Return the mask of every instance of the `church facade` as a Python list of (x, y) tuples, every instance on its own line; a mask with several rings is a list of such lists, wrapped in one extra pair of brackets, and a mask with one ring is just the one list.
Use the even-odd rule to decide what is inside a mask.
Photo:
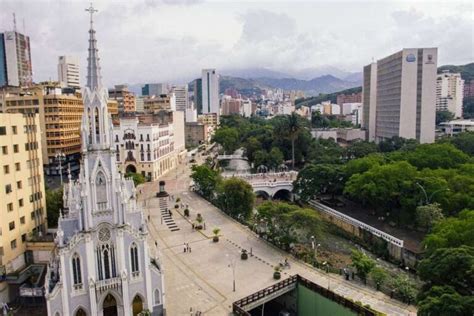
[(48, 314), (52, 316), (115, 315), (163, 315), (163, 280), (162, 269), (156, 257), (156, 249), (150, 251), (147, 240), (148, 236), (147, 224), (142, 211), (137, 202), (136, 191), (132, 179), (125, 179), (116, 167), (116, 155), (113, 142), (113, 126), (107, 107), (108, 92), (101, 82), (98, 53), (92, 16), (95, 10), (91, 7), (88, 11), (91, 15), (88, 58), (87, 83), (83, 91), (84, 107), (81, 130), (82, 146), (82, 160), (79, 178), (73, 181), (69, 175), (69, 182), (64, 188), (64, 200), (65, 212), (58, 220), (58, 230), (55, 241), (56, 247), (49, 265), (45, 283), (45, 289)]

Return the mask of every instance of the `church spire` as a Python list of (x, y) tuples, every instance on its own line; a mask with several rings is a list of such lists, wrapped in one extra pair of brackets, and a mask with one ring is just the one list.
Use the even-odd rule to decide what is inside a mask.
[(87, 81), (86, 85), (91, 91), (101, 89), (101, 80), (99, 60), (98, 53), (97, 45), (97, 41), (95, 37), (95, 31), (93, 25), (93, 14), (98, 11), (93, 6), (91, 2), (90, 8), (84, 10), (90, 12), (90, 20), (89, 41), (88, 58)]

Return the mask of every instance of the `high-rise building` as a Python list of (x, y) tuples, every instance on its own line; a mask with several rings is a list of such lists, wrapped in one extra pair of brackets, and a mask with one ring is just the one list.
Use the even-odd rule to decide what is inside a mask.
[[(10, 114), (0, 113), (0, 172), (1, 176), (0, 195), (0, 215), (2, 219), (0, 223), (0, 274), (13, 272), (25, 267), (25, 256), (26, 242), (31, 236), (46, 233), (46, 221), (45, 194), (42, 157), (41, 152), (41, 137), (39, 117), (37, 114)], [(6, 282), (0, 282), (0, 297), (4, 303), (10, 301), (9, 297), (4, 298)]]
[(396, 136), (408, 139), (415, 139), (422, 143), (430, 143), (434, 141), (435, 133), (436, 91), (437, 61), (437, 48), (413, 48), (400, 51), (365, 67), (364, 68), (363, 103), (364, 126), (368, 131), (368, 139), (378, 141)]
[(460, 73), (449, 73), (449, 70), (437, 75), (436, 100), (436, 111), (448, 111), (452, 113), (457, 118), (461, 118), (463, 114), (463, 96), (464, 80), (462, 80)]
[(464, 98), (473, 97), (474, 97), (474, 80), (469, 80), (471, 81), (465, 82), (464, 87)]
[(338, 94), (336, 97), (336, 104), (341, 105), (345, 103), (360, 103), (362, 99), (362, 94), (360, 91), (359, 93), (345, 94)]
[(177, 86), (173, 86), (171, 91), (174, 93), (175, 97), (176, 106), (176, 110), (179, 111), (185, 112), (188, 107), (189, 100), (188, 99), (188, 86), (186, 85), (175, 85)]
[(135, 112), (136, 108), (135, 97), (133, 93), (129, 91), (127, 85), (115, 85), (114, 89), (108, 89), (109, 98), (117, 101), (119, 113), (126, 112)]
[(167, 84), (163, 83), (148, 83), (150, 84), (145, 84), (142, 88), (142, 96), (156, 96), (164, 94), (168, 94), (169, 90)]
[(58, 63), (58, 80), (60, 84), (64, 87), (71, 87), (76, 89), (80, 89), (80, 81), (79, 60), (76, 56), (59, 56)]
[(227, 95), (226, 94), (223, 98), (222, 103), (222, 115), (241, 114), (242, 100), (238, 99), (235, 99)]
[[(23, 88), (7, 88), (0, 92), (0, 96), (3, 100), (2, 112), (7, 113), (35, 113), (39, 114), (39, 127), (42, 134), (42, 158), (46, 175), (56, 176), (61, 173), (66, 176), (66, 168), (60, 168), (60, 163), (65, 166), (69, 164), (72, 172), (76, 174), (79, 170), (79, 162), (81, 155), (81, 145), (80, 134), (81, 118), (84, 110), (83, 103), (80, 92), (76, 90), (68, 88), (61, 88), (59, 84), (54, 82), (47, 82)], [(118, 116), (117, 102), (113, 100), (108, 100), (107, 104), (109, 113), (114, 117)]]
[(144, 101), (144, 112), (147, 113), (154, 113), (163, 110), (169, 110), (173, 111), (176, 110), (176, 102), (175, 95), (173, 94), (163, 94), (161, 95), (153, 96), (145, 98)]
[(194, 85), (193, 94), (194, 92), (193, 101), (194, 101), (198, 116), (199, 114), (203, 114), (203, 109), (202, 90), (202, 80), (203, 79), (199, 78), (195, 80)]
[[(124, 177), (117, 169), (116, 157), (111, 120), (107, 110), (107, 89), (102, 85), (100, 71), (97, 44), (91, 16), (87, 82), (83, 97), (85, 109), (81, 126), (82, 152), (82, 160), (79, 178), (74, 181), (70, 175), (68, 183), (64, 188), (64, 215), (59, 217), (54, 250), (45, 278), (45, 295), (48, 315), (137, 315), (147, 310), (150, 315), (163, 315), (163, 273), (155, 252), (151, 252), (148, 246), (148, 230), (143, 211), (137, 201), (136, 190), (132, 179)], [(95, 9), (90, 8), (91, 15)]]
[(220, 113), (219, 98), (219, 78), (217, 73), (215, 69), (202, 69), (202, 114), (212, 113), (216, 113), (219, 118)]
[(0, 33), (0, 86), (27, 86), (32, 84), (32, 67), (31, 60), (30, 41), (29, 37), (15, 31), (10, 31), (8, 32)]

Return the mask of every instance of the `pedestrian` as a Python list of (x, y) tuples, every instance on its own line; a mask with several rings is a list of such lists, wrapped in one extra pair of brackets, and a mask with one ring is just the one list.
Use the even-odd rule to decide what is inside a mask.
[(172, 213), (170, 209), (168, 211), (169, 216), (171, 217), (172, 215)]
[(186, 253), (187, 249), (185, 245), (184, 247), (184, 251), (182, 252)]
[(191, 247), (188, 246), (188, 252), (191, 253)]
[(206, 223), (204, 221), (203, 226), (204, 230), (206, 230)]
[(192, 223), (192, 229), (194, 232), (195, 227), (195, 223)]
[(252, 249), (253, 251), (252, 246), (250, 250), (250, 255), (253, 256)]

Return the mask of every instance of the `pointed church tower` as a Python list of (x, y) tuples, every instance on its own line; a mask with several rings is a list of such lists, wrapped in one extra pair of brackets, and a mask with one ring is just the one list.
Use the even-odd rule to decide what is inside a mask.
[(132, 179), (125, 179), (117, 170), (114, 151), (111, 143), (113, 130), (112, 122), (107, 110), (107, 90), (102, 86), (97, 45), (92, 15), (97, 11), (92, 6), (87, 10), (90, 14), (90, 20), (87, 83), (83, 91), (84, 110), (81, 129), (82, 145), (82, 159), (79, 177), (75, 182), (69, 176), (69, 182), (64, 189), (64, 203), (65, 211), (58, 221), (58, 232), (55, 240), (56, 248), (47, 273), (45, 287), (48, 315), (70, 315), (74, 316), (91, 315), (135, 315), (147, 309), (152, 315), (163, 315), (163, 280), (162, 271), (157, 258), (151, 259), (147, 242), (148, 232), (142, 209), (138, 206), (135, 187)]

